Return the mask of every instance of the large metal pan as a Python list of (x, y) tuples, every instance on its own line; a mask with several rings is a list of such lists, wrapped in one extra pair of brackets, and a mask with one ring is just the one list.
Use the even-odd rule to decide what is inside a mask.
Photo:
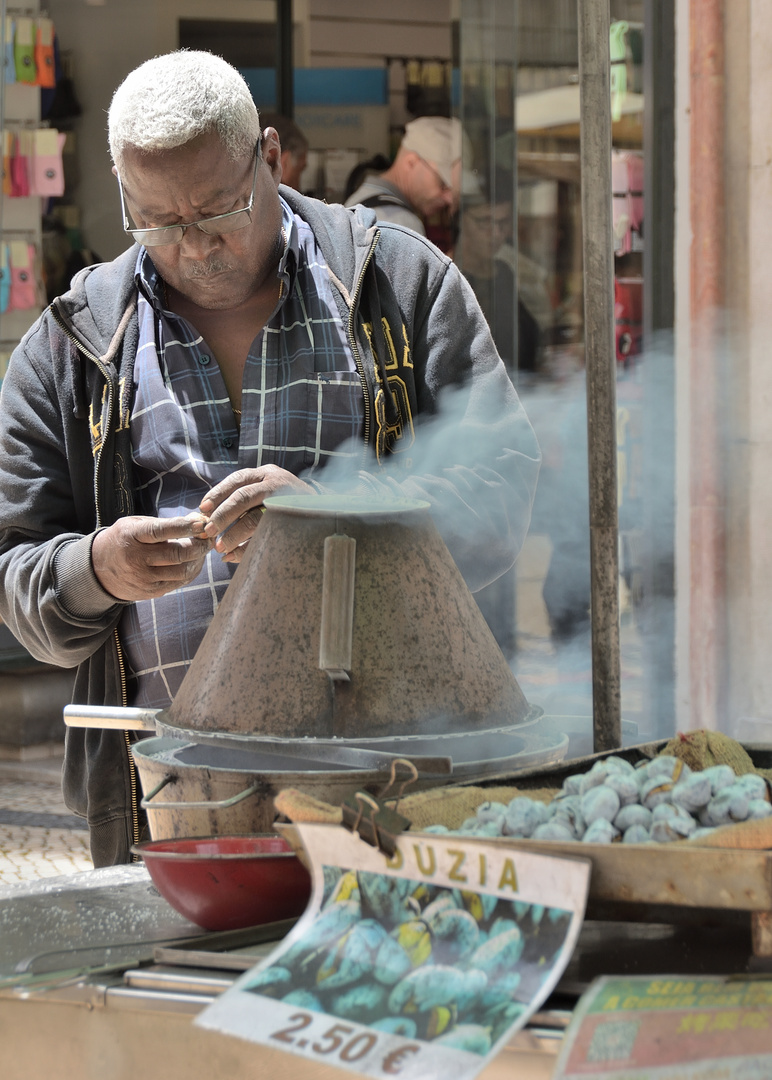
[(296, 788), (335, 805), (359, 789), (376, 792), (388, 782), (390, 770), (368, 770), (347, 766), (330, 767), (328, 762), (301, 761), (297, 758), (275, 754), (267, 757), (245, 750), (238, 751), (182, 741), (178, 738), (152, 737), (135, 742), (132, 752), (143, 792), (142, 807), (146, 810), (152, 839), (270, 832), (275, 818), (274, 795), (287, 788)]
[[(252, 756), (252, 771), (267, 769), (272, 771), (288, 767), (271, 762), (273, 758), (294, 758), (298, 769), (306, 768), (309, 762), (313, 768), (322, 763), (328, 767), (385, 771), (386, 777), (395, 759), (404, 755), (383, 747), (360, 745), (345, 739), (292, 738), (199, 732), (168, 725), (164, 721), (165, 711), (154, 709), (80, 705), (66, 705), (63, 711), (65, 725), (72, 727), (92, 727), (141, 731), (175, 738), (179, 741), (203, 743), (222, 749)], [(412, 760), (420, 773), (448, 776), (452, 771), (452, 759), (444, 754), (418, 753)]]
[[(395, 761), (421, 762), (423, 753), (434, 750), (434, 741), (410, 738), (390, 740), (386, 746), (372, 748), (374, 760), (385, 760), (389, 768), (365, 769), (339, 763), (333, 766), (321, 755), (321, 760), (275, 751), (267, 756), (249, 747), (220, 746), (160, 736), (140, 740), (132, 749), (144, 795), (142, 806), (148, 814), (151, 837), (215, 835), (227, 832), (263, 832), (272, 829), (275, 794), (291, 787), (336, 805), (359, 790), (379, 794), (394, 778), (405, 779), (404, 771), (391, 772)], [(455, 780), (477, 781), (504, 772), (514, 773), (563, 760), (568, 746), (568, 737), (562, 734), (514, 733), (509, 729), (497, 729), (489, 733), (487, 742), (455, 736), (447, 738)], [(410, 789), (416, 791), (447, 782), (441, 773), (429, 775), (419, 772)]]

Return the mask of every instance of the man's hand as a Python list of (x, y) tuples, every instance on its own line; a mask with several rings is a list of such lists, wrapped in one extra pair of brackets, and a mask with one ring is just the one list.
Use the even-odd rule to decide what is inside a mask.
[(262, 517), (264, 500), (270, 496), (293, 490), (312, 492), (312, 488), (293, 474), (275, 465), (267, 465), (262, 468), (237, 470), (214, 487), (200, 503), (200, 511), (210, 519), (204, 533), (215, 542), (214, 546), (226, 562), (240, 562), (245, 552), (245, 548), (255, 531)]
[(131, 602), (159, 597), (193, 580), (201, 570), (206, 555), (213, 545), (210, 539), (203, 536), (200, 515), (194, 518), (177, 517), (165, 519), (137, 516), (119, 518), (113, 525), (97, 533), (92, 546), (92, 565), (102, 587), (117, 599)]

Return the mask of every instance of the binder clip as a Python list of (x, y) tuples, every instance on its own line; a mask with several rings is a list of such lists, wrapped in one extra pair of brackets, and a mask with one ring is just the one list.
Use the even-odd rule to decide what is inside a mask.
[[(398, 836), (410, 828), (411, 822), (397, 811), (398, 805), (406, 786), (418, 779), (418, 771), (411, 761), (399, 758), (392, 762), (389, 782), (377, 797), (360, 790), (342, 802), (342, 824), (352, 832), (357, 833), (364, 841), (377, 848), (390, 857), (394, 855)], [(401, 782), (395, 794), (388, 794), (397, 784), (397, 765), (405, 765), (412, 774)]]

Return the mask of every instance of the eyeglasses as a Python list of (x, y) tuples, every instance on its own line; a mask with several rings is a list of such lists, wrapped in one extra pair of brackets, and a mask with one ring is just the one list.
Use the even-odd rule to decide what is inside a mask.
[(233, 211), (204, 218), (190, 223), (141, 229), (131, 227), (126, 207), (122, 184), (119, 175), (118, 179), (124, 231), (133, 237), (136, 242), (148, 248), (181, 243), (187, 229), (195, 227), (207, 235), (226, 235), (244, 228), (251, 222), (257, 175), (257, 169), (261, 156), (261, 138), (258, 139), (255, 149), (255, 161), (251, 193), (247, 206)]

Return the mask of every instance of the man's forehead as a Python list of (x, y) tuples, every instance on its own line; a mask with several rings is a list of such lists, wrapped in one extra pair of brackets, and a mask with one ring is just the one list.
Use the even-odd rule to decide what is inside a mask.
[(227, 158), (222, 142), (216, 137), (202, 136), (180, 146), (149, 151), (130, 147), (124, 152), (121, 176), (125, 188), (128, 192), (133, 185), (171, 184), (179, 180), (192, 186), (226, 190), (240, 180), (241, 165)]
[(130, 164), (121, 175), (124, 196), (134, 209), (146, 220), (153, 220), (160, 224), (167, 218), (174, 218), (188, 206), (201, 211), (218, 212), (225, 203), (230, 203), (246, 183), (230, 161), (227, 168), (214, 171), (203, 170), (197, 177), (177, 161), (173, 165), (169, 161), (167, 169), (162, 162)]

